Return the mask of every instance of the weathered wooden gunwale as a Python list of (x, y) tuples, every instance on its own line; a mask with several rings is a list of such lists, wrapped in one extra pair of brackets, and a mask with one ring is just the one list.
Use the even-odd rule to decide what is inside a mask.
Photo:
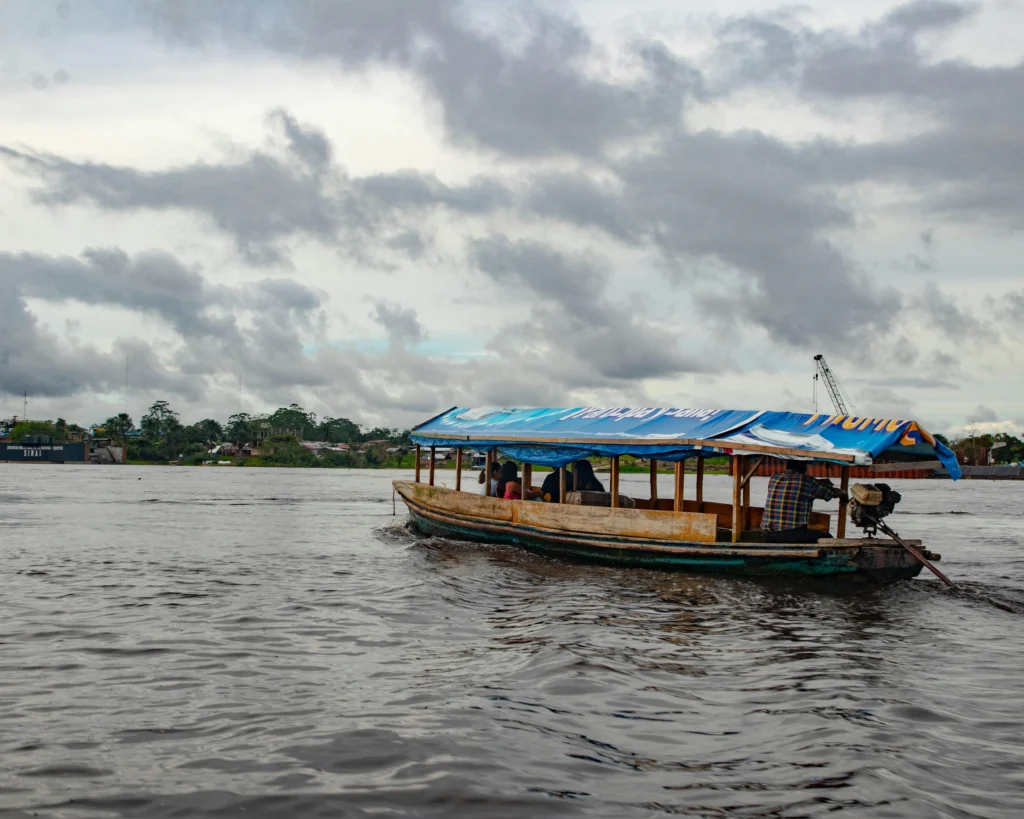
[[(467, 503), (461, 512), (451, 508), (438, 508), (436, 493), (421, 491), (425, 489), (450, 493), (454, 491), (422, 484), (395, 482), (395, 488), (410, 508), (428, 518), (442, 522), (449, 520), (473, 525), (483, 531), (508, 531), (509, 524), (518, 529), (542, 532), (564, 542), (606, 547), (612, 545), (615, 549), (677, 553), (684, 547), (690, 553), (706, 555), (741, 555), (752, 553), (761, 556), (792, 557), (815, 557), (819, 551), (813, 544), (773, 544), (757, 543), (743, 544), (742, 548), (733, 548), (728, 544), (717, 545), (714, 541), (691, 541), (606, 535), (596, 532), (570, 534), (568, 530), (530, 519), (529, 510), (524, 513), (522, 507), (542, 505), (529, 501), (501, 501), (464, 493), (471, 501), (477, 499), (509, 507), (506, 513), (498, 516), (472, 514)], [(854, 544), (834, 544), (839, 551), (855, 549)], [(604, 507), (575, 507), (608, 513), (609, 509)], [(620, 513), (638, 511), (622, 509)]]
[(436, 513), (447, 513), (490, 521), (508, 522), (560, 531), (657, 541), (684, 541), (715, 543), (717, 529), (717, 515), (710, 513), (680, 512), (665, 512), (637, 509), (595, 507), (544, 503), (533, 501), (509, 501), (423, 484), (396, 482), (395, 487), (406, 500), (412, 499)]
[(717, 519), (716, 515), (687, 512), (664, 512), (635, 509), (619, 508), (612, 510), (599, 507), (518, 502), (513, 511), (513, 522), (584, 534), (593, 533), (640, 539), (675, 540), (713, 543), (716, 539)]

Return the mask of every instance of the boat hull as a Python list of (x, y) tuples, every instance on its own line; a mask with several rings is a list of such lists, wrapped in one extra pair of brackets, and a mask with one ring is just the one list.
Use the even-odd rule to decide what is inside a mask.
[[(903, 549), (892, 542), (863, 539), (831, 540), (816, 544), (752, 544), (643, 538), (587, 532), (558, 531), (551, 525), (536, 525), (539, 516), (531, 509), (531, 525), (518, 521), (513, 513), (497, 520), (484, 505), (497, 503), (481, 497), (476, 505), (473, 496), (463, 492), (456, 510), (449, 503), (437, 503), (438, 493), (451, 491), (398, 481), (394, 486), (409, 508), (412, 527), (421, 534), (480, 543), (512, 545), (559, 558), (626, 567), (762, 576), (820, 577), (862, 582), (892, 582), (917, 576), (923, 567)], [(513, 510), (517, 502), (501, 502)]]

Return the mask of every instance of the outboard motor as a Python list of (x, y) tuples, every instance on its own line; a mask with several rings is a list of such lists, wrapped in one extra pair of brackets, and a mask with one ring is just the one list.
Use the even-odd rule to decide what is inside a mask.
[(863, 529), (866, 535), (873, 537), (877, 532), (879, 521), (894, 511), (894, 507), (902, 499), (900, 493), (893, 490), (886, 484), (855, 484), (850, 491), (849, 514), (853, 524)]

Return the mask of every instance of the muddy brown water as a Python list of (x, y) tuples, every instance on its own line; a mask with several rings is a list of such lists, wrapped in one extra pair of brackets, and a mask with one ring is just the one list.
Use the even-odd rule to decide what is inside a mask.
[[(610, 569), (545, 559), (514, 549), (415, 537), (392, 512), (391, 472), (152, 467), (0, 466), (0, 815), (51, 817), (378, 817), (656, 817), (1021, 817), (1024, 808), (1024, 483), (892, 481), (905, 497), (891, 521), (897, 531), (944, 555), (940, 566), (970, 593), (951, 594), (930, 576), (884, 588)], [(728, 500), (729, 478), (709, 477), (706, 498)], [(623, 490), (645, 496), (646, 476), (623, 476)]]

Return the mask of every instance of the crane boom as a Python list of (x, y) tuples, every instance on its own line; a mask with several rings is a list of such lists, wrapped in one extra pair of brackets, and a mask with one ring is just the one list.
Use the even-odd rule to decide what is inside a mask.
[(827, 391), (838, 414), (845, 415), (849, 413), (843, 393), (836, 378), (821, 353), (813, 357), (815, 359), (817, 371), (817, 377), (824, 381)]

